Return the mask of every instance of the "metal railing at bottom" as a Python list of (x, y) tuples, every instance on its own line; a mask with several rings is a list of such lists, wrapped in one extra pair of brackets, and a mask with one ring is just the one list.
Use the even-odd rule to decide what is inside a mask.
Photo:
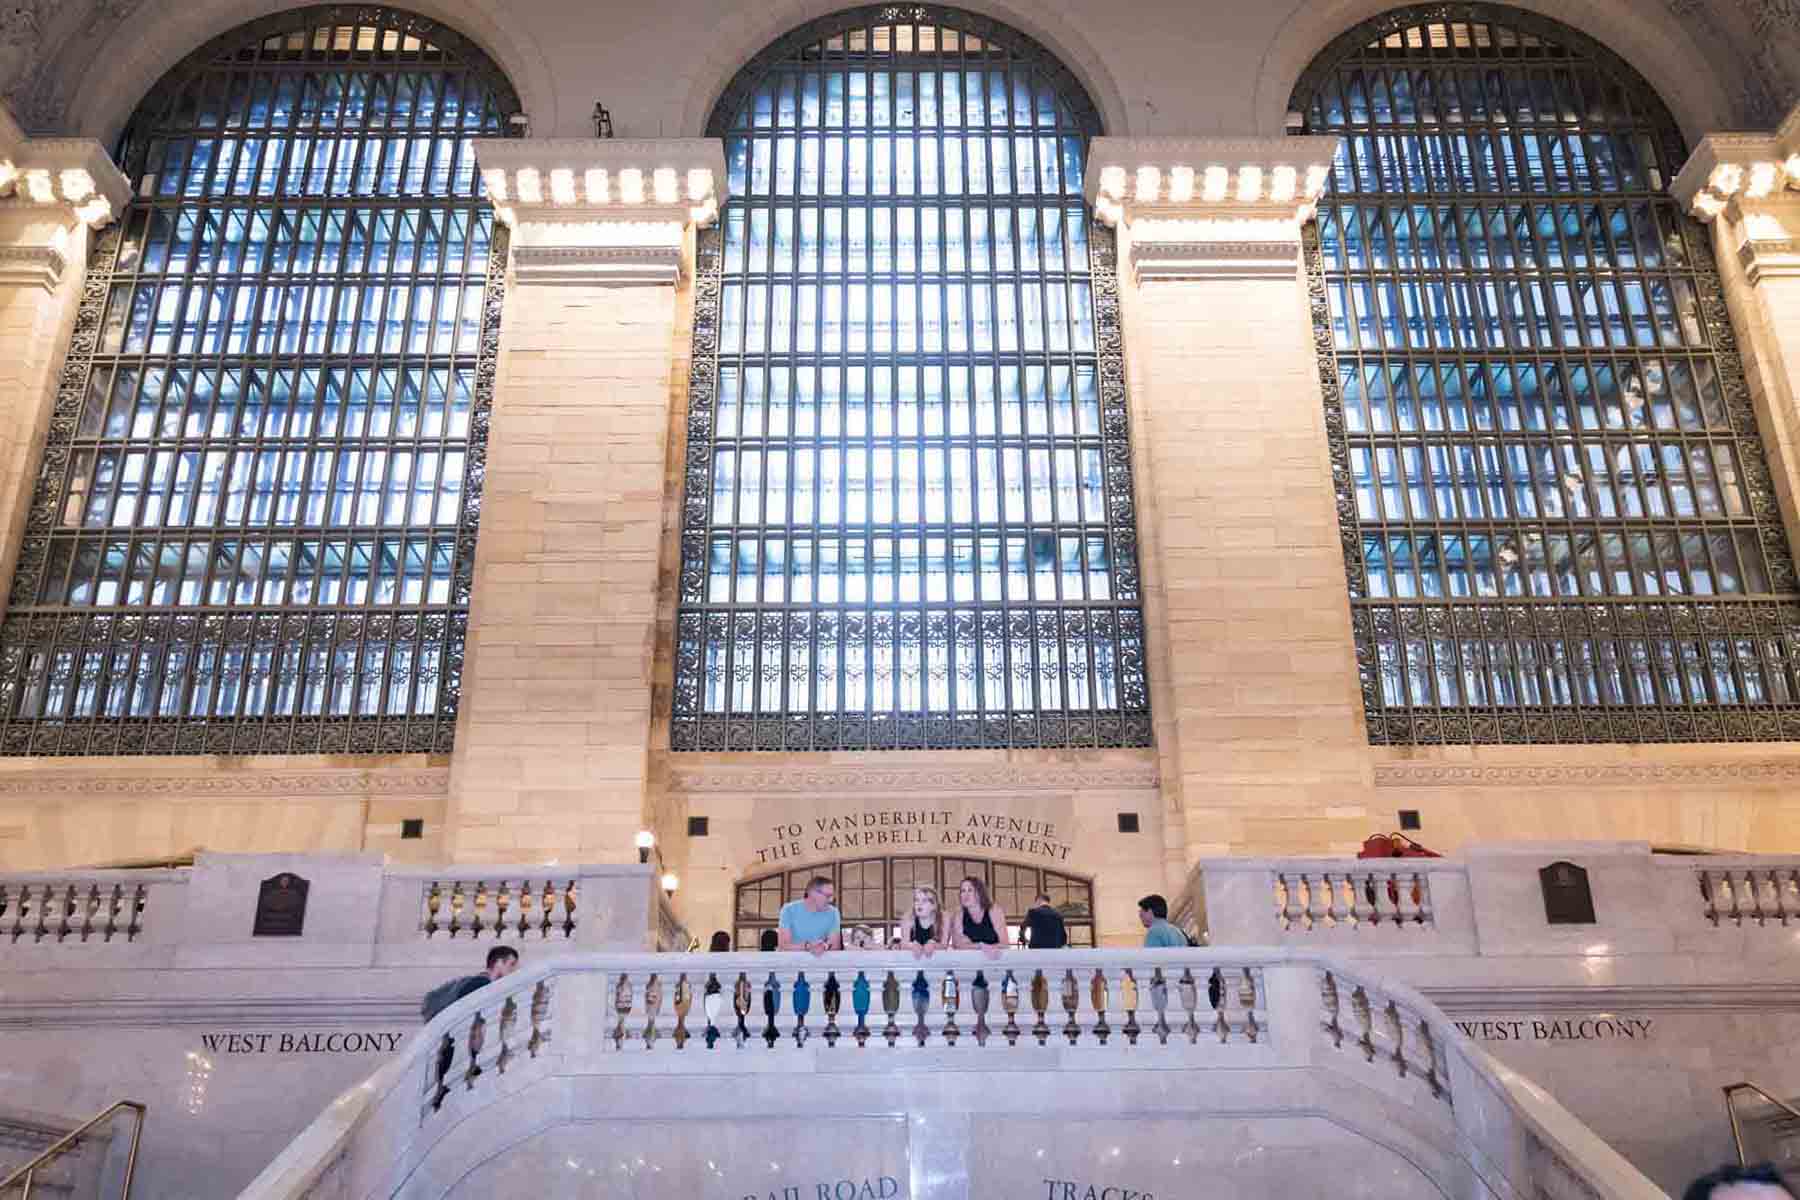
[(11, 1200), (10, 1189), (17, 1187), (23, 1188), (16, 1200), (30, 1200), (38, 1174), (54, 1160), (77, 1147), (86, 1134), (112, 1118), (121, 1110), (130, 1110), (133, 1115), (133, 1126), (122, 1179), (120, 1200), (130, 1200), (136, 1163), (147, 1106), (135, 1101), (117, 1101), (49, 1146), (0, 1182), (0, 1198)]
[[(1740, 1166), (1750, 1165), (1745, 1147), (1742, 1124), (1736, 1100), (1740, 1093), (1751, 1093), (1778, 1111), (1779, 1115), (1772, 1118), (1770, 1123), (1787, 1131), (1800, 1132), (1800, 1108), (1775, 1096), (1759, 1085), (1745, 1080), (1722, 1087), (1736, 1155)], [(1789, 1162), (1778, 1162), (1773, 1165), (1784, 1173), (1793, 1172), (1796, 1164)]]

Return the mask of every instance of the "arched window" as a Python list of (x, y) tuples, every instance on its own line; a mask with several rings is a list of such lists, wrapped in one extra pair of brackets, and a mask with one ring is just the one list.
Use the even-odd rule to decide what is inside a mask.
[(1372, 743), (1760, 740), (1800, 737), (1800, 596), (1708, 240), (1666, 194), (1686, 151), (1672, 118), (1648, 86), (1620, 60), (1578, 33), (1535, 16), (1488, 5), (1443, 4), (1391, 13), (1337, 40), (1301, 81), (1292, 104), (1306, 133), (1341, 133), (1345, 143), (1307, 244), (1362, 688)]
[(786, 36), (746, 68), (717, 104), (710, 131), (725, 138), (731, 191), (719, 231), (703, 238), (689, 420), (672, 744), (678, 750), (1148, 745), (1150, 739), (1129, 452), (1111, 235), (1088, 223), (1082, 197), (1083, 153), (1099, 117), (1078, 83), (1039, 46), (1008, 28), (951, 8), (886, 6), (840, 13)]
[(95, 245), (0, 641), (0, 751), (11, 754), (444, 752), (453, 734), (481, 474), (479, 467), (496, 340), (504, 243), (481, 191), (469, 138), (502, 133), (519, 102), (482, 53), (432, 21), (361, 5), (288, 12), (221, 37), (171, 72), (140, 106), (121, 141), (120, 162), (135, 191), (129, 210)]

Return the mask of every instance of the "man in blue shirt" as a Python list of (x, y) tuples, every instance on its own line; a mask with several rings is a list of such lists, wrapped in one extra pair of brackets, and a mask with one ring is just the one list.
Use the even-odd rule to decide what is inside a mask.
[(801, 949), (819, 956), (828, 950), (842, 950), (841, 920), (839, 910), (833, 905), (834, 885), (828, 877), (815, 876), (808, 882), (802, 899), (787, 902), (780, 910), (778, 928), (778, 948), (783, 951)]
[(1149, 894), (1139, 901), (1139, 920), (1146, 929), (1144, 948), (1186, 948), (1189, 944), (1185, 934), (1167, 921), (1168, 907), (1166, 899), (1159, 894)]

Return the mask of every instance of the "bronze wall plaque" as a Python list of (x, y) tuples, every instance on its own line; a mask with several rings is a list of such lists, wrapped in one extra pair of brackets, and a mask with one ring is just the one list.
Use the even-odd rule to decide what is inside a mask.
[(260, 885), (252, 932), (254, 937), (273, 936), (300, 936), (303, 931), (309, 881), (294, 874), (285, 872), (264, 880)]
[(1587, 870), (1567, 861), (1558, 861), (1540, 869), (1539, 873), (1547, 923), (1552, 925), (1593, 924), (1597, 922)]

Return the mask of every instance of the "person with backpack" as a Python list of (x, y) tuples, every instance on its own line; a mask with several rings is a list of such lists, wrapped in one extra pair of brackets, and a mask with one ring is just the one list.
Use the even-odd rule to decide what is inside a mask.
[(1039, 893), (1036, 897), (1032, 908), (1027, 911), (1023, 929), (1021, 933), (1024, 943), (1032, 949), (1046, 949), (1065, 948), (1068, 943), (1065, 923), (1059, 911), (1053, 906), (1047, 893)]
[(487, 954), (485, 971), (480, 974), (458, 977), (433, 988), (424, 998), (421, 1008), (422, 1017), (428, 1022), (450, 1005), (484, 986), (507, 976), (517, 969), (520, 961), (518, 951), (511, 947), (502, 945), (491, 948)]
[(1186, 935), (1168, 921), (1168, 905), (1166, 899), (1159, 894), (1150, 894), (1139, 900), (1139, 918), (1146, 931), (1143, 946), (1147, 948), (1185, 948), (1190, 944)]

